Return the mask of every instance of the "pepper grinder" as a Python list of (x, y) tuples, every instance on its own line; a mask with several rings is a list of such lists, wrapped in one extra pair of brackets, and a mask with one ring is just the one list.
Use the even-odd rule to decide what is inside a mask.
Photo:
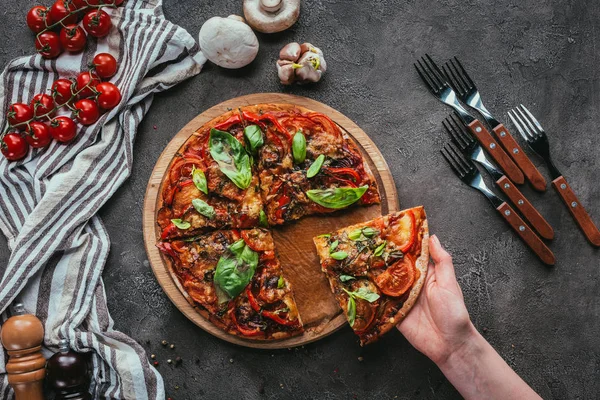
[(62, 339), (59, 343), (59, 351), (52, 356), (48, 361), (47, 366), (47, 376), (48, 382), (54, 389), (56, 393), (55, 400), (89, 400), (91, 397), (87, 390), (88, 386), (88, 366), (85, 355), (71, 350), (67, 339)]
[(4, 324), (0, 333), (0, 339), (9, 356), (9, 360), (6, 366), (8, 381), (15, 393), (16, 400), (44, 400), (43, 389), (43, 382), (45, 375), (45, 368), (46, 361), (41, 352), (41, 346), (44, 336), (44, 329), (40, 320), (32, 314), (27, 314), (22, 303), (17, 303), (14, 307), (15, 315), (9, 318)]

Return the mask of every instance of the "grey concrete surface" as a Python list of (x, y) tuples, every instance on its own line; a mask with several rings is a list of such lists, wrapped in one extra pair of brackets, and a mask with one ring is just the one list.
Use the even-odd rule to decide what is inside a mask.
[[(557, 231), (551, 246), (558, 260), (555, 268), (544, 267), (507, 227), (484, 198), (455, 179), (438, 150), (446, 139), (439, 123), (450, 111), (429, 94), (413, 69), (412, 62), (427, 51), (440, 61), (457, 54), (472, 74), (490, 110), (507, 123), (506, 110), (520, 103), (527, 105), (547, 129), (557, 163), (594, 219), (600, 224), (599, 67), (600, 3), (582, 0), (513, 1), (403, 0), (383, 1), (304, 0), (299, 23), (281, 34), (259, 35), (260, 49), (257, 59), (247, 68), (231, 72), (208, 64), (200, 75), (157, 97), (138, 132), (133, 175), (100, 212), (112, 238), (112, 250), (104, 274), (109, 304), (116, 328), (132, 336), (158, 357), (168, 396), (177, 399), (449, 399), (461, 398), (433, 363), (417, 352), (398, 332), (392, 332), (378, 343), (361, 349), (349, 327), (304, 348), (279, 351), (260, 351), (237, 347), (214, 338), (187, 320), (164, 295), (148, 266), (141, 231), (143, 197), (149, 175), (164, 146), (190, 119), (209, 107), (232, 97), (257, 92), (284, 92), (306, 96), (333, 106), (357, 122), (381, 149), (396, 180), (401, 206), (425, 205), (432, 230), (453, 255), (457, 274), (473, 322), (504, 358), (545, 399), (597, 399), (600, 392), (600, 252), (589, 245), (554, 192), (536, 193), (526, 186), (522, 189)], [(280, 87), (273, 66), (280, 48), (289, 41), (309, 41), (323, 49), (329, 69), (323, 82), (309, 87)], [(196, 35), (206, 18), (241, 13), (241, 1), (163, 0), (167, 17)], [(25, 14), (33, 1), (2, 0), (0, 64), (33, 48), (31, 38), (25, 33)], [(180, 355), (184, 361), (178, 368), (167, 364), (165, 360)], [(8, 253), (4, 240), (0, 240), (0, 257), (6, 260)], [(161, 339), (177, 344), (174, 350), (162, 348)], [(531, 157), (547, 178), (547, 170), (536, 156)]]

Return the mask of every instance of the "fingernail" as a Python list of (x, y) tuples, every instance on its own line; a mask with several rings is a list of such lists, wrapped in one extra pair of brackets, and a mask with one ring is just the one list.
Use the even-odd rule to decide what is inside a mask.
[(440, 242), (437, 236), (434, 234), (432, 237), (433, 240), (436, 245), (440, 245)]

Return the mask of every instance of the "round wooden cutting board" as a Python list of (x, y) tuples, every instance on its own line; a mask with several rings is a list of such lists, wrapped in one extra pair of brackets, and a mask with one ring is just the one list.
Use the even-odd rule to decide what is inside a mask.
[[(327, 280), (321, 271), (319, 261), (312, 239), (315, 236), (399, 210), (396, 188), (387, 164), (379, 150), (364, 131), (348, 118), (333, 108), (311, 99), (292, 95), (276, 93), (260, 93), (230, 99), (207, 110), (196, 117), (174, 136), (159, 158), (150, 177), (145, 196), (143, 215), (143, 229), (145, 246), (152, 269), (160, 285), (177, 308), (202, 329), (226, 341), (248, 347), (273, 349), (300, 346), (327, 336), (346, 324), (346, 319), (332, 293)], [(326, 114), (355, 140), (376, 179), (382, 200), (381, 204), (368, 207), (356, 207), (328, 215), (310, 216), (285, 226), (271, 228), (276, 247), (276, 251), (283, 267), (285, 276), (292, 284), (299, 312), (306, 330), (302, 335), (277, 341), (252, 341), (226, 333), (201, 316), (195, 309), (176, 277), (171, 272), (170, 263), (155, 246), (161, 232), (156, 222), (156, 216), (162, 180), (174, 156), (191, 134), (208, 121), (236, 107), (261, 103), (293, 104)]]

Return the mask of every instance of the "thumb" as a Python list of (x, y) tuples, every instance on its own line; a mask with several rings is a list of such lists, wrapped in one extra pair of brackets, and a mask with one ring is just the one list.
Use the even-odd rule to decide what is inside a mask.
[(436, 279), (441, 285), (447, 287), (450, 285), (457, 285), (454, 268), (451, 255), (445, 251), (436, 235), (432, 235), (429, 240), (430, 256), (435, 265)]

